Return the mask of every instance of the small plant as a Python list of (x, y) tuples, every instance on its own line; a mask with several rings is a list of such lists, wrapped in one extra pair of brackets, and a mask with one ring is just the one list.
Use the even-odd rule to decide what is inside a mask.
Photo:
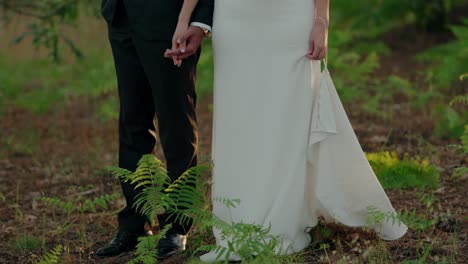
[(463, 94), (465, 95), (458, 95), (456, 96), (451, 100), (449, 105), (452, 106), (456, 104), (468, 105), (468, 94)]
[(30, 156), (34, 154), (38, 147), (40, 140), (40, 132), (36, 129), (29, 129), (25, 131), (20, 131), (16, 134), (7, 136), (2, 139), (4, 146), (4, 151), (8, 151), (14, 153), (15, 155)]
[(362, 255), (366, 261), (366, 263), (373, 264), (390, 263), (394, 263), (393, 257), (391, 253), (390, 253), (386, 243), (380, 240), (374, 245), (371, 245), (371, 244), (369, 240), (367, 244), (366, 242), (366, 247)]
[(368, 225), (376, 225), (380, 224), (385, 221), (390, 221), (395, 224), (396, 223), (402, 223), (406, 224), (409, 228), (418, 231), (423, 231), (428, 229), (432, 227), (437, 223), (437, 219), (433, 219), (434, 205), (435, 202), (439, 202), (437, 198), (433, 192), (419, 192), (417, 195), (418, 199), (423, 203), (426, 208), (425, 212), (418, 214), (415, 209), (411, 210), (413, 211), (403, 210), (397, 213), (391, 212), (385, 212), (379, 211), (376, 207), (372, 206), (368, 206)]
[[(117, 194), (107, 195), (108, 194), (92, 199), (88, 199), (84, 196), (80, 195), (72, 197), (72, 199), (68, 200), (63, 200), (57, 197), (47, 197), (43, 196), (35, 198), (40, 201), (52, 209), (53, 218), (54, 222), (57, 222), (56, 211), (57, 210), (64, 212), (67, 219), (74, 213), (78, 213), (80, 217), (79, 225), (80, 229), (80, 237), (82, 242), (86, 244), (86, 221), (85, 212), (91, 212), (95, 213), (98, 207), (104, 209), (108, 209), (108, 204), (113, 201), (117, 199), (118, 195)], [(61, 225), (61, 230), (64, 231), (70, 228), (76, 224), (75, 220), (73, 221), (66, 221), (62, 227)]]
[(85, 199), (81, 196), (77, 197), (71, 201), (65, 201), (60, 198), (56, 197), (47, 197), (43, 196), (36, 198), (38, 200), (42, 202), (46, 205), (52, 208), (61, 210), (66, 213), (66, 216), (70, 216), (74, 212), (79, 212), (80, 214), (84, 213), (88, 211), (95, 213), (97, 211), (97, 207), (101, 207), (103, 209), (108, 209), (108, 204), (116, 199), (118, 196), (117, 194), (107, 195), (108, 194), (92, 199)]
[[(449, 145), (448, 147), (454, 151), (462, 155), (466, 156), (468, 153), (468, 124), (465, 124), (463, 133), (460, 137), (461, 144), (453, 145)], [(467, 105), (468, 105), (468, 95), (466, 94), (464, 95), (460, 95), (455, 97), (450, 103), (450, 105), (458, 104)], [(464, 166), (462, 166), (454, 169), (452, 173), (452, 177), (462, 177), (468, 174), (468, 168)]]
[(431, 219), (427, 219), (427, 215), (418, 215), (415, 209), (411, 211), (404, 210), (397, 213), (389, 212), (385, 212), (379, 211), (376, 207), (370, 206), (368, 209), (368, 223), (370, 226), (374, 225), (378, 225), (386, 221), (390, 221), (395, 224), (405, 223), (410, 229), (416, 230), (425, 230), (431, 227), (435, 224), (435, 221)]
[(329, 241), (331, 237), (333, 234), (333, 230), (325, 225), (323, 225), (319, 220), (319, 222), (310, 232), (310, 233), (312, 240), (312, 245), (317, 245)]
[(25, 234), (21, 234), (17, 236), (15, 241), (14, 242), (14, 247), (19, 250), (23, 252), (29, 252), (34, 251), (42, 247), (43, 246), (45, 241), (41, 238), (37, 237), (33, 235)]
[[(217, 245), (201, 246), (197, 251), (214, 251), (220, 261), (230, 262), (228, 258), (231, 255), (238, 255), (242, 261), (252, 262), (256, 259), (262, 259), (262, 261), (268, 261), (268, 263), (273, 263), (270, 261), (277, 261), (281, 259), (287, 259), (287, 256), (283, 257), (287, 252), (289, 248), (284, 248), (279, 237), (270, 234), (270, 227), (266, 228), (260, 225), (241, 223), (233, 223), (220, 230), (222, 239), (228, 241), (226, 247)], [(219, 218), (217, 221), (221, 221)]]
[(421, 253), (418, 249), (417, 253), (419, 259), (413, 260), (406, 260), (401, 263), (406, 264), (420, 264), (427, 263), (432, 250), (432, 246), (430, 245), (418, 243), (420, 244), (419, 246), (421, 249)]
[(56, 264), (60, 263), (60, 258), (62, 254), (62, 247), (61, 245), (57, 245), (56, 247), (49, 252), (44, 255), (45, 256), (40, 257), (36, 257), (36, 259), (32, 262), (35, 264)]
[(442, 138), (449, 138), (454, 139), (458, 138), (462, 136), (464, 131), (464, 126), (468, 117), (468, 112), (459, 112), (453, 106), (443, 104), (439, 104), (436, 108), (434, 113), (434, 117), (437, 121), (434, 129), (434, 133), (437, 137)]
[(395, 152), (381, 152), (377, 153), (370, 153), (366, 154), (367, 157), (380, 182), (384, 188), (389, 189), (420, 188), (437, 188), (440, 183), (440, 173), (435, 166), (431, 165), (427, 159), (415, 158), (409, 158), (406, 154), (403, 159), (399, 159)]
[(171, 227), (171, 225), (168, 225), (156, 235), (141, 237), (137, 240), (139, 240), (138, 246), (137, 244), (135, 253), (136, 257), (127, 264), (137, 264), (141, 263), (146, 264), (153, 264), (158, 262), (157, 257), (158, 255), (157, 250), (157, 246), (160, 240), (165, 236), (167, 232)]
[(327, 243), (322, 243), (324, 244), (320, 244), (320, 250), (323, 250), (325, 254), (326, 259), (328, 263), (332, 263), (330, 261), (330, 259), (329, 255), (328, 250), (330, 247), (331, 246)]

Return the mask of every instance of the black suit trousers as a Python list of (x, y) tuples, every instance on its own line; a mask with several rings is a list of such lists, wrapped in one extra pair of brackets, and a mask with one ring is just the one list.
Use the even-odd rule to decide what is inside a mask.
[[(134, 171), (142, 155), (151, 153), (155, 144), (155, 140), (148, 130), (154, 129), (153, 119), (156, 114), (159, 136), (166, 161), (168, 173), (172, 180), (176, 179), (187, 169), (197, 164), (197, 140), (195, 106), (196, 102), (195, 84), (196, 68), (200, 52), (184, 61), (181, 67), (174, 66), (172, 60), (164, 58), (163, 54), (172, 44), (167, 41), (159, 41), (143, 39), (134, 33), (126, 15), (125, 7), (119, 6), (113, 22), (109, 24), (109, 37), (116, 68), (120, 106), (119, 125), (119, 166)], [(135, 197), (140, 191), (128, 183), (121, 183), (127, 206), (118, 214), (119, 228), (134, 232), (142, 232), (148, 219), (134, 208)], [(161, 228), (168, 223), (172, 223), (174, 231), (180, 234), (185, 234), (191, 226), (181, 226), (162, 215), (158, 217)]]

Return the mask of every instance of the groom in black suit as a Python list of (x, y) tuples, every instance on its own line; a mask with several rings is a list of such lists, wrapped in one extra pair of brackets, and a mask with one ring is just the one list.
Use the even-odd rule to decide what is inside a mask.
[[(165, 50), (171, 48), (171, 40), (177, 24), (179, 14), (184, 0), (102, 0), (102, 15), (108, 23), (109, 37), (116, 68), (120, 105), (119, 128), (119, 167), (134, 171), (142, 155), (151, 153), (155, 144), (155, 140), (148, 130), (153, 128), (153, 117), (157, 115), (159, 135), (166, 160), (169, 175), (173, 181), (190, 167), (197, 164), (197, 138), (195, 109), (196, 99), (195, 86), (196, 66), (200, 53), (199, 47), (203, 39), (211, 28), (214, 4), (214, 0), (200, 0), (193, 13), (191, 25), (187, 33), (186, 55), (190, 55), (180, 67), (175, 66), (172, 60), (164, 58)], [(103, 257), (116, 255), (134, 248), (139, 236), (145, 235), (144, 225), (150, 220), (133, 208), (138, 190), (128, 183), (121, 183), (127, 205), (118, 215), (119, 227), (117, 233), (110, 243), (97, 250), (96, 255)], [(163, 215), (157, 217), (161, 228), (170, 223), (172, 227), (159, 245), (158, 251), (159, 257), (163, 258), (185, 248), (186, 235), (190, 226), (179, 225)]]

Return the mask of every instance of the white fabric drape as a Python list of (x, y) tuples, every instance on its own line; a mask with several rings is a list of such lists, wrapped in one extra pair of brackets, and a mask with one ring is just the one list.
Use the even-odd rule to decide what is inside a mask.
[[(214, 203), (214, 213), (226, 221), (271, 225), (271, 233), (281, 237), (285, 246), (289, 246), (292, 251), (299, 251), (308, 246), (311, 237), (303, 231), (308, 227), (315, 226), (320, 215), (327, 215), (329, 219), (351, 226), (365, 226), (367, 222), (367, 206), (375, 206), (385, 212), (393, 212), (393, 208), (367, 162), (333, 86), (327, 84), (329, 78), (321, 78), (320, 63), (316, 61), (312, 63), (305, 57), (308, 50), (309, 34), (312, 28), (314, 9), (312, 0), (216, 0), (213, 30), (213, 40), (215, 67), (213, 149), (212, 153), (214, 166), (212, 196), (242, 200), (240, 206), (234, 209), (228, 209), (218, 203)], [(405, 233), (407, 227), (385, 223), (375, 229), (384, 239), (396, 239)], [(215, 229), (216, 240), (219, 245), (227, 244)], [(210, 261), (209, 255), (204, 261)]]

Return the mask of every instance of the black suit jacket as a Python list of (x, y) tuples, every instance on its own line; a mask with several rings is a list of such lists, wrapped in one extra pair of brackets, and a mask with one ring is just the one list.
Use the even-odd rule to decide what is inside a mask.
[[(162, 40), (169, 41), (171, 40), (177, 24), (179, 14), (184, 0), (102, 0), (101, 12), (103, 16), (108, 23), (112, 23), (114, 19), (118, 19), (116, 11), (117, 5), (119, 1), (123, 1), (128, 18), (133, 30), (138, 34), (147, 39), (154, 40)], [(199, 0), (197, 6), (192, 15), (192, 22), (199, 22), (211, 26), (213, 17), (214, 0)]]

